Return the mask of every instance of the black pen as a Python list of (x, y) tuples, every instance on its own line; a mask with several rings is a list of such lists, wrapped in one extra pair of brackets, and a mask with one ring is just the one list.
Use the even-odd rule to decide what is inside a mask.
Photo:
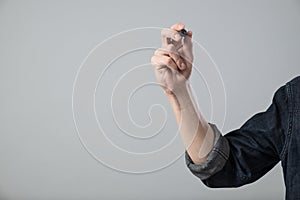
[(187, 35), (188, 35), (188, 31), (185, 29), (181, 29), (179, 32), (179, 34), (183, 37)]

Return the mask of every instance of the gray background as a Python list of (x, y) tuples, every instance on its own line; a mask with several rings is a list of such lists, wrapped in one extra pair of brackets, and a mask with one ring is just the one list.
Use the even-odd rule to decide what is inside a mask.
[[(0, 180), (0, 199), (139, 199), (284, 199), (284, 185), (280, 163), (265, 176), (255, 183), (235, 189), (208, 189), (188, 171), (182, 157), (170, 166), (160, 171), (139, 175), (121, 173), (104, 166), (90, 156), (83, 147), (77, 135), (72, 116), (72, 94), (73, 84), (78, 68), (91, 49), (108, 37), (121, 31), (138, 27), (152, 26), (167, 27), (178, 21), (183, 22), (194, 32), (195, 39), (205, 46), (217, 64), (225, 84), (227, 98), (225, 126), (221, 129), (225, 133), (240, 126), (244, 121), (256, 112), (264, 110), (270, 104), (273, 93), (278, 87), (299, 74), (300, 53), (300, 1), (156, 1), (109, 1), (1, 1), (0, 6)], [(176, 127), (173, 120), (174, 132)]]

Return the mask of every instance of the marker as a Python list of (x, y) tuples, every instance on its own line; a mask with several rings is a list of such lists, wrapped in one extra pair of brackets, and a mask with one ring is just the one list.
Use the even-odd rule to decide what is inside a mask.
[(187, 35), (188, 33), (189, 32), (185, 29), (181, 29), (179, 32), (179, 34), (183, 37)]

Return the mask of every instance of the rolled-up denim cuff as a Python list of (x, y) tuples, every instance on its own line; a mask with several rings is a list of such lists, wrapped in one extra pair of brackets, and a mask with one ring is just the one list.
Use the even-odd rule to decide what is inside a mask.
[(190, 171), (196, 176), (202, 180), (208, 179), (208, 178), (216, 173), (221, 170), (224, 166), (229, 156), (229, 153), (230, 149), (229, 144), (226, 138), (222, 136), (221, 132), (218, 129), (214, 124), (209, 123), (213, 130), (215, 135), (214, 142), (214, 146), (212, 150), (208, 155), (207, 159), (203, 164), (197, 165), (199, 164), (194, 164), (187, 152), (186, 150), (185, 153), (185, 158), (186, 164)]

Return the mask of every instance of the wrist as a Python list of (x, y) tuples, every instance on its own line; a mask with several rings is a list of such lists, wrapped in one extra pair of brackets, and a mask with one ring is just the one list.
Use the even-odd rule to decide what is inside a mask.
[(164, 91), (165, 95), (172, 97), (179, 98), (182, 96), (186, 95), (189, 92), (190, 88), (189, 81), (184, 81), (183, 83), (177, 84), (176, 85), (176, 86), (171, 89), (166, 87), (164, 87)]
[(183, 90), (178, 91), (180, 90), (172, 91), (168, 90), (164, 90), (164, 93), (169, 100), (171, 99), (174, 100), (179, 101), (183, 101), (184, 97), (185, 99), (188, 94), (188, 90), (186, 89), (181, 89)]
[(188, 108), (192, 106), (192, 99), (190, 92), (190, 88), (189, 83), (188, 83), (181, 87), (178, 87), (174, 90), (172, 91), (168, 90), (164, 90), (164, 92), (166, 96), (172, 105), (175, 106), (176, 110), (182, 110)]

